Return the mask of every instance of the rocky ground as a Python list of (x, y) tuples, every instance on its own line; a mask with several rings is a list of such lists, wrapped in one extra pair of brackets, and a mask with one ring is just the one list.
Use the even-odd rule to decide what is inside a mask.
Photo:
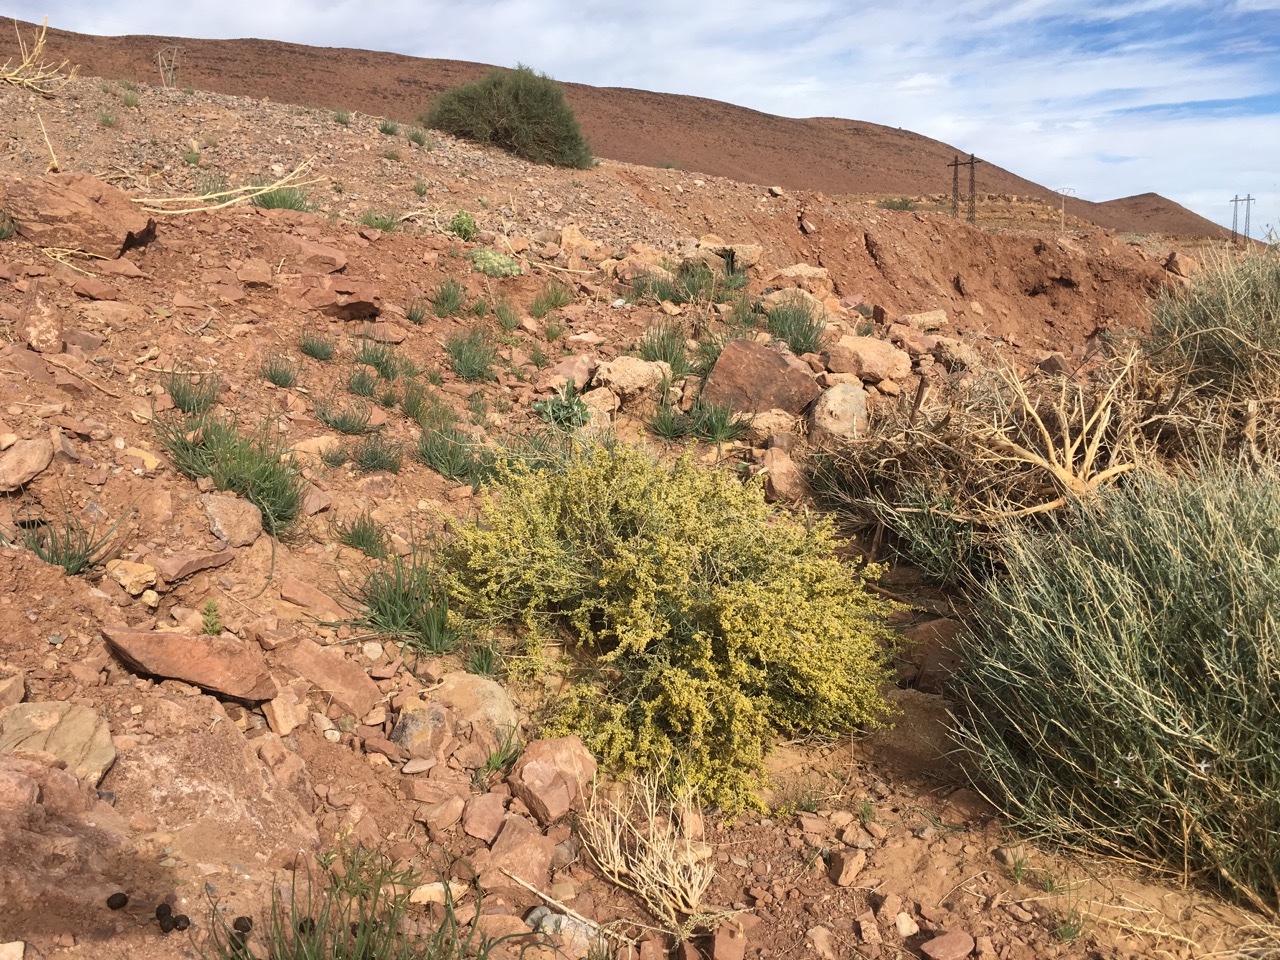
[[(640, 439), (663, 370), (632, 356), (645, 328), (675, 319), (714, 335), (726, 322), (714, 308), (629, 302), (631, 280), (666, 263), (733, 255), (761, 301), (800, 296), (827, 318), (825, 349), (798, 358), (759, 339), (733, 342), (708, 378), (706, 392), (758, 418), (748, 441), (699, 448), (700, 459), (765, 471), (776, 500), (806, 502), (799, 462), (809, 441), (864, 432), (868, 406), (912, 398), (924, 382), (937, 397), (999, 358), (1072, 371), (1102, 334), (1141, 326), (1150, 295), (1192, 268), (1158, 238), (1131, 239), (1078, 224), (1059, 235), (1053, 209), (1034, 208), (1050, 229), (976, 229), (937, 214), (885, 211), (868, 202), (610, 162), (587, 171), (549, 170), (432, 134), (422, 146), (358, 113), (339, 124), (328, 111), (84, 78), (50, 99), (0, 87), (1, 203), (20, 229), (0, 246), (0, 529), (11, 543), (0, 550), (0, 937), (0, 957), (195, 957), (208, 932), (210, 903), (264, 921), (271, 890), (295, 864), (344, 842), (380, 847), (427, 875), (480, 880), (484, 901), (463, 894), (459, 913), (489, 934), (528, 932), (528, 910), (541, 905), (609, 929), (619, 956), (657, 957), (676, 947), (640, 900), (604, 879), (573, 829), (596, 764), (574, 740), (537, 741), (537, 690), (468, 673), (459, 658), (416, 656), (344, 622), (371, 561), (338, 541), (339, 528), (365, 512), (386, 526), (399, 553), (475, 506), (474, 491), (406, 457), (399, 473), (326, 466), (320, 454), (343, 440), (316, 418), (316, 403), (343, 396), (359, 340), (390, 345), (479, 438), (501, 438), (539, 423), (532, 405), (573, 379), (594, 415), (625, 439)], [(714, 934), (682, 947), (723, 960), (762, 957), (1193, 957), (1233, 948), (1247, 919), (1206, 896), (1108, 865), (1037, 850), (1008, 833), (945, 755), (945, 640), (957, 629), (944, 600), (929, 597), (907, 570), (893, 570), (885, 586), (922, 602), (900, 627), (919, 643), (903, 669), (896, 729), (839, 743), (778, 745), (769, 814), (687, 819), (687, 850), (717, 868), (704, 905), (727, 913)], [(219, 405), (246, 425), (275, 424), (309, 481), (301, 529), (275, 540), (250, 504), (181, 475), (161, 450), (155, 422), (173, 414), (172, 373), (220, 377)], [(267, 211), (244, 206), (167, 214), (207, 203), (162, 203), (299, 169), (316, 212)], [(71, 517), (105, 541), (100, 565), (73, 577), (21, 546)], [(500, 345), (495, 380), (469, 384), (453, 374), (443, 346), (453, 333), (481, 327)], [(450, 277), (487, 311), (415, 323), (416, 309)], [(371, 409), (382, 436), (411, 450), (419, 428), (396, 403)], [(480, 248), (514, 255), (522, 275), (490, 279), (468, 257)], [(529, 308), (552, 280), (570, 287), (573, 301), (538, 319)], [(489, 770), (514, 729), (529, 743), (509, 773)], [(189, 932), (163, 934), (153, 909), (162, 900), (191, 919)], [(339, 356), (327, 364), (301, 353), (303, 334), (332, 338)], [(262, 371), (274, 358), (297, 368), (294, 387), (271, 386)], [(466, 242), (447, 229), (458, 210), (472, 214), (479, 233)], [(585, 945), (565, 936), (538, 949), (583, 956)], [(395, 217), (396, 230), (369, 227), (369, 211)], [(493, 315), (504, 300), (518, 321), (508, 330)], [(115, 891), (131, 898), (119, 912), (106, 906)]]

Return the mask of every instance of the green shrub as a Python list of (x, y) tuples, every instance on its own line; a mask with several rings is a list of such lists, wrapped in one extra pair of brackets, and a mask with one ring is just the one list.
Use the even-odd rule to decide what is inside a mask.
[(276, 536), (296, 519), (301, 510), (306, 483), (296, 463), (288, 457), (286, 445), (267, 423), (252, 433), (241, 434), (234, 419), (214, 416), (208, 413), (189, 418), (157, 419), (155, 423), (160, 442), (180, 472), (194, 478), (209, 477), (220, 490), (230, 491), (242, 496), (260, 509), (265, 530)]
[(424, 428), (415, 451), (415, 459), (449, 479), (478, 486), (492, 476), (492, 458), (487, 456), (482, 446), (454, 424), (439, 424)]
[(1273, 917), (1280, 913), (1280, 722), (1280, 574), (1280, 474), (1274, 466), (1254, 471), (1220, 466), (1178, 480), (1144, 471), (1080, 504), (1040, 532), (1019, 528), (1008, 533), (1001, 556), (1008, 573), (980, 592), (974, 632), (958, 650), (966, 665), (954, 681), (958, 741), (968, 755), (962, 766), (1014, 824), (1042, 836), (1206, 881)]
[(798, 356), (807, 353), (819, 353), (822, 348), (822, 341), (826, 325), (815, 313), (813, 305), (798, 293), (766, 311), (767, 328), (771, 335), (786, 342), (791, 351)]
[(745, 485), (697, 467), (689, 457), (665, 465), (644, 451), (619, 446), (572, 449), (558, 468), (536, 472), (519, 462), (502, 465), (496, 495), (484, 497), (477, 518), (458, 524), (442, 555), (451, 595), (471, 617), (520, 622), (529, 646), (567, 626), (583, 654), (594, 655), (596, 666), (576, 676), (550, 732), (576, 731), (613, 770), (666, 768), (672, 783), (693, 789), (701, 800), (732, 811), (757, 802), (752, 793), (762, 782), (764, 757), (778, 735), (795, 732), (831, 733), (879, 722), (890, 709), (879, 690), (887, 678), (882, 649), (892, 635), (883, 618), (894, 607), (863, 589), (879, 568), (838, 560), (838, 542), (828, 521), (802, 521), (766, 506), (760, 484)]
[(911, 211), (916, 209), (916, 204), (909, 198), (903, 197), (885, 199), (878, 202), (878, 206), (882, 209), (896, 211)]
[(677, 377), (687, 375), (691, 369), (687, 354), (687, 339), (684, 327), (679, 321), (661, 321), (648, 327), (642, 336), (638, 349), (639, 356), (646, 361), (664, 361), (670, 366), (672, 374)]
[(350, 112), (346, 110), (336, 110), (333, 115), (334, 121), (339, 124), (345, 126), (349, 125), (350, 121)]
[(448, 276), (439, 285), (433, 295), (429, 298), (436, 316), (442, 318), (457, 316), (462, 313), (465, 306), (466, 296), (466, 291), (464, 286), (454, 278)]
[(393, 345), (377, 341), (363, 336), (359, 341), (359, 346), (353, 351), (353, 362), (373, 368), (382, 380), (394, 380), (400, 372), (400, 362)]
[(407, 320), (415, 325), (421, 325), (425, 320), (427, 313), (427, 308), (428, 304), (422, 300), (414, 300), (407, 304), (405, 308), (405, 315)]
[(632, 287), (637, 297), (648, 298), (658, 302), (666, 301), (677, 304), (704, 302), (716, 303), (728, 301), (732, 293), (746, 283), (747, 275), (731, 268), (726, 272), (717, 271), (705, 262), (690, 260), (681, 263), (674, 273), (654, 271), (637, 277)]
[(569, 305), (574, 299), (574, 291), (567, 285), (559, 281), (552, 281), (546, 285), (535, 297), (530, 307), (530, 312), (536, 319), (542, 319), (553, 310)]
[(488, 249), (478, 249), (471, 252), (470, 257), (476, 269), (487, 276), (494, 278), (521, 275), (522, 271), (518, 262), (513, 257)]
[(485, 332), (477, 328), (473, 328), (465, 332), (456, 333), (446, 340), (445, 347), (452, 369), (460, 378), (469, 382), (480, 382), (494, 379), (492, 367), (497, 355), (496, 348)]
[(428, 141), (426, 132), (419, 128), (412, 128), (406, 135), (407, 139), (412, 143), (419, 147), (425, 147)]
[(479, 231), (472, 215), (465, 211), (458, 211), (451, 219), (446, 227), (447, 231), (465, 241), (469, 241), (475, 238)]
[(508, 333), (514, 332), (519, 327), (520, 319), (514, 308), (509, 301), (500, 300), (495, 307), (495, 315), (502, 330)]
[(578, 393), (573, 381), (569, 380), (552, 397), (532, 403), (532, 410), (545, 422), (558, 429), (571, 430), (584, 426), (590, 419), (590, 411)]
[(349, 449), (350, 457), (360, 471), (365, 472), (385, 471), (398, 474), (402, 465), (402, 451), (399, 444), (386, 440), (380, 433), (369, 433), (357, 444)]
[(424, 125), (459, 137), (493, 145), (535, 163), (581, 168), (592, 166), (592, 155), (559, 85), (549, 77), (519, 65), (515, 70), (494, 69), (478, 81), (451, 89), (441, 95), (423, 119)]
[(751, 418), (735, 413), (727, 406), (722, 406), (706, 401), (699, 396), (687, 414), (667, 402), (659, 404), (647, 424), (651, 432), (662, 439), (672, 441), (690, 436), (713, 443), (721, 443), (741, 438), (750, 427)]
[[(67, 575), (74, 576), (96, 567), (110, 556), (112, 539), (123, 521), (124, 517), (108, 528), (104, 535), (99, 536), (96, 525), (90, 529), (69, 509), (64, 508), (61, 520), (32, 522), (24, 523), (21, 532), (22, 543), (45, 563), (63, 568)], [(1, 535), (0, 543), (8, 542)]]
[(372, 412), (368, 404), (360, 401), (340, 404), (331, 398), (315, 400), (314, 412), (316, 419), (325, 426), (347, 435), (362, 435), (373, 429), (370, 425)]
[(335, 344), (332, 339), (307, 327), (302, 333), (300, 340), (300, 350), (304, 355), (323, 362), (331, 360), (335, 352)]

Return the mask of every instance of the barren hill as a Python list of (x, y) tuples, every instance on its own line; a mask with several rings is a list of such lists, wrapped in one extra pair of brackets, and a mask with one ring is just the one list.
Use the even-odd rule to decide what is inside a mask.
[[(835, 194), (924, 196), (950, 193), (951, 179), (946, 163), (968, 151), (909, 131), (860, 121), (830, 118), (789, 119), (703, 98), (567, 83), (566, 94), (597, 156), (649, 166), (669, 165), (741, 181)], [(280, 102), (359, 111), (411, 123), (441, 90), (479, 78), (491, 66), (342, 48), (324, 48), (256, 39), (200, 40), (150, 36), (95, 37), (51, 28), (48, 35), (50, 56), (80, 64), (83, 73), (104, 78), (156, 82), (156, 54), (168, 45), (181, 45), (178, 84), (237, 96), (264, 97)], [(1068, 201), (1079, 217), (1117, 231), (1223, 238), (1225, 229), (1157, 194), (1102, 202)], [(1011, 195), (1057, 201), (1053, 191), (989, 162), (978, 167), (979, 194)]]

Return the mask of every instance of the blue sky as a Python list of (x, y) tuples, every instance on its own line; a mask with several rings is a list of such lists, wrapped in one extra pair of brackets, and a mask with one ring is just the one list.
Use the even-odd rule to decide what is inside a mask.
[(1230, 226), (1232, 196), (1252, 193), (1254, 237), (1271, 224), (1280, 234), (1280, 0), (866, 0), (792, 0), (788, 3), (562, 0), (292, 0), (160, 3), (155, 0), (19, 0), (15, 16), (81, 32), (218, 38), (253, 37), (511, 65), (522, 61), (561, 80), (697, 95), (787, 116), (838, 116), (901, 127), (940, 139), (1052, 188), (1069, 187), (1081, 198), (1104, 200), (1149, 191), (1159, 192), (1212, 219)]

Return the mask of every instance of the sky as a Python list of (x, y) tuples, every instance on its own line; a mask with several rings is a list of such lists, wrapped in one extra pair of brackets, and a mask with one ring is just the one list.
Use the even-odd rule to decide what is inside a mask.
[(1230, 228), (1234, 197), (1252, 195), (1251, 235), (1263, 239), (1269, 226), (1280, 236), (1280, 0), (790, 0), (783, 2), (656, 0), (291, 0), (159, 2), (155, 0), (17, 0), (11, 15), (63, 29), (102, 35), (147, 34), (197, 38), (258, 38), (513, 66), (522, 62), (559, 80), (701, 96), (789, 117), (835, 116), (900, 127), (941, 140), (1043, 185), (1097, 202), (1152, 190)]

